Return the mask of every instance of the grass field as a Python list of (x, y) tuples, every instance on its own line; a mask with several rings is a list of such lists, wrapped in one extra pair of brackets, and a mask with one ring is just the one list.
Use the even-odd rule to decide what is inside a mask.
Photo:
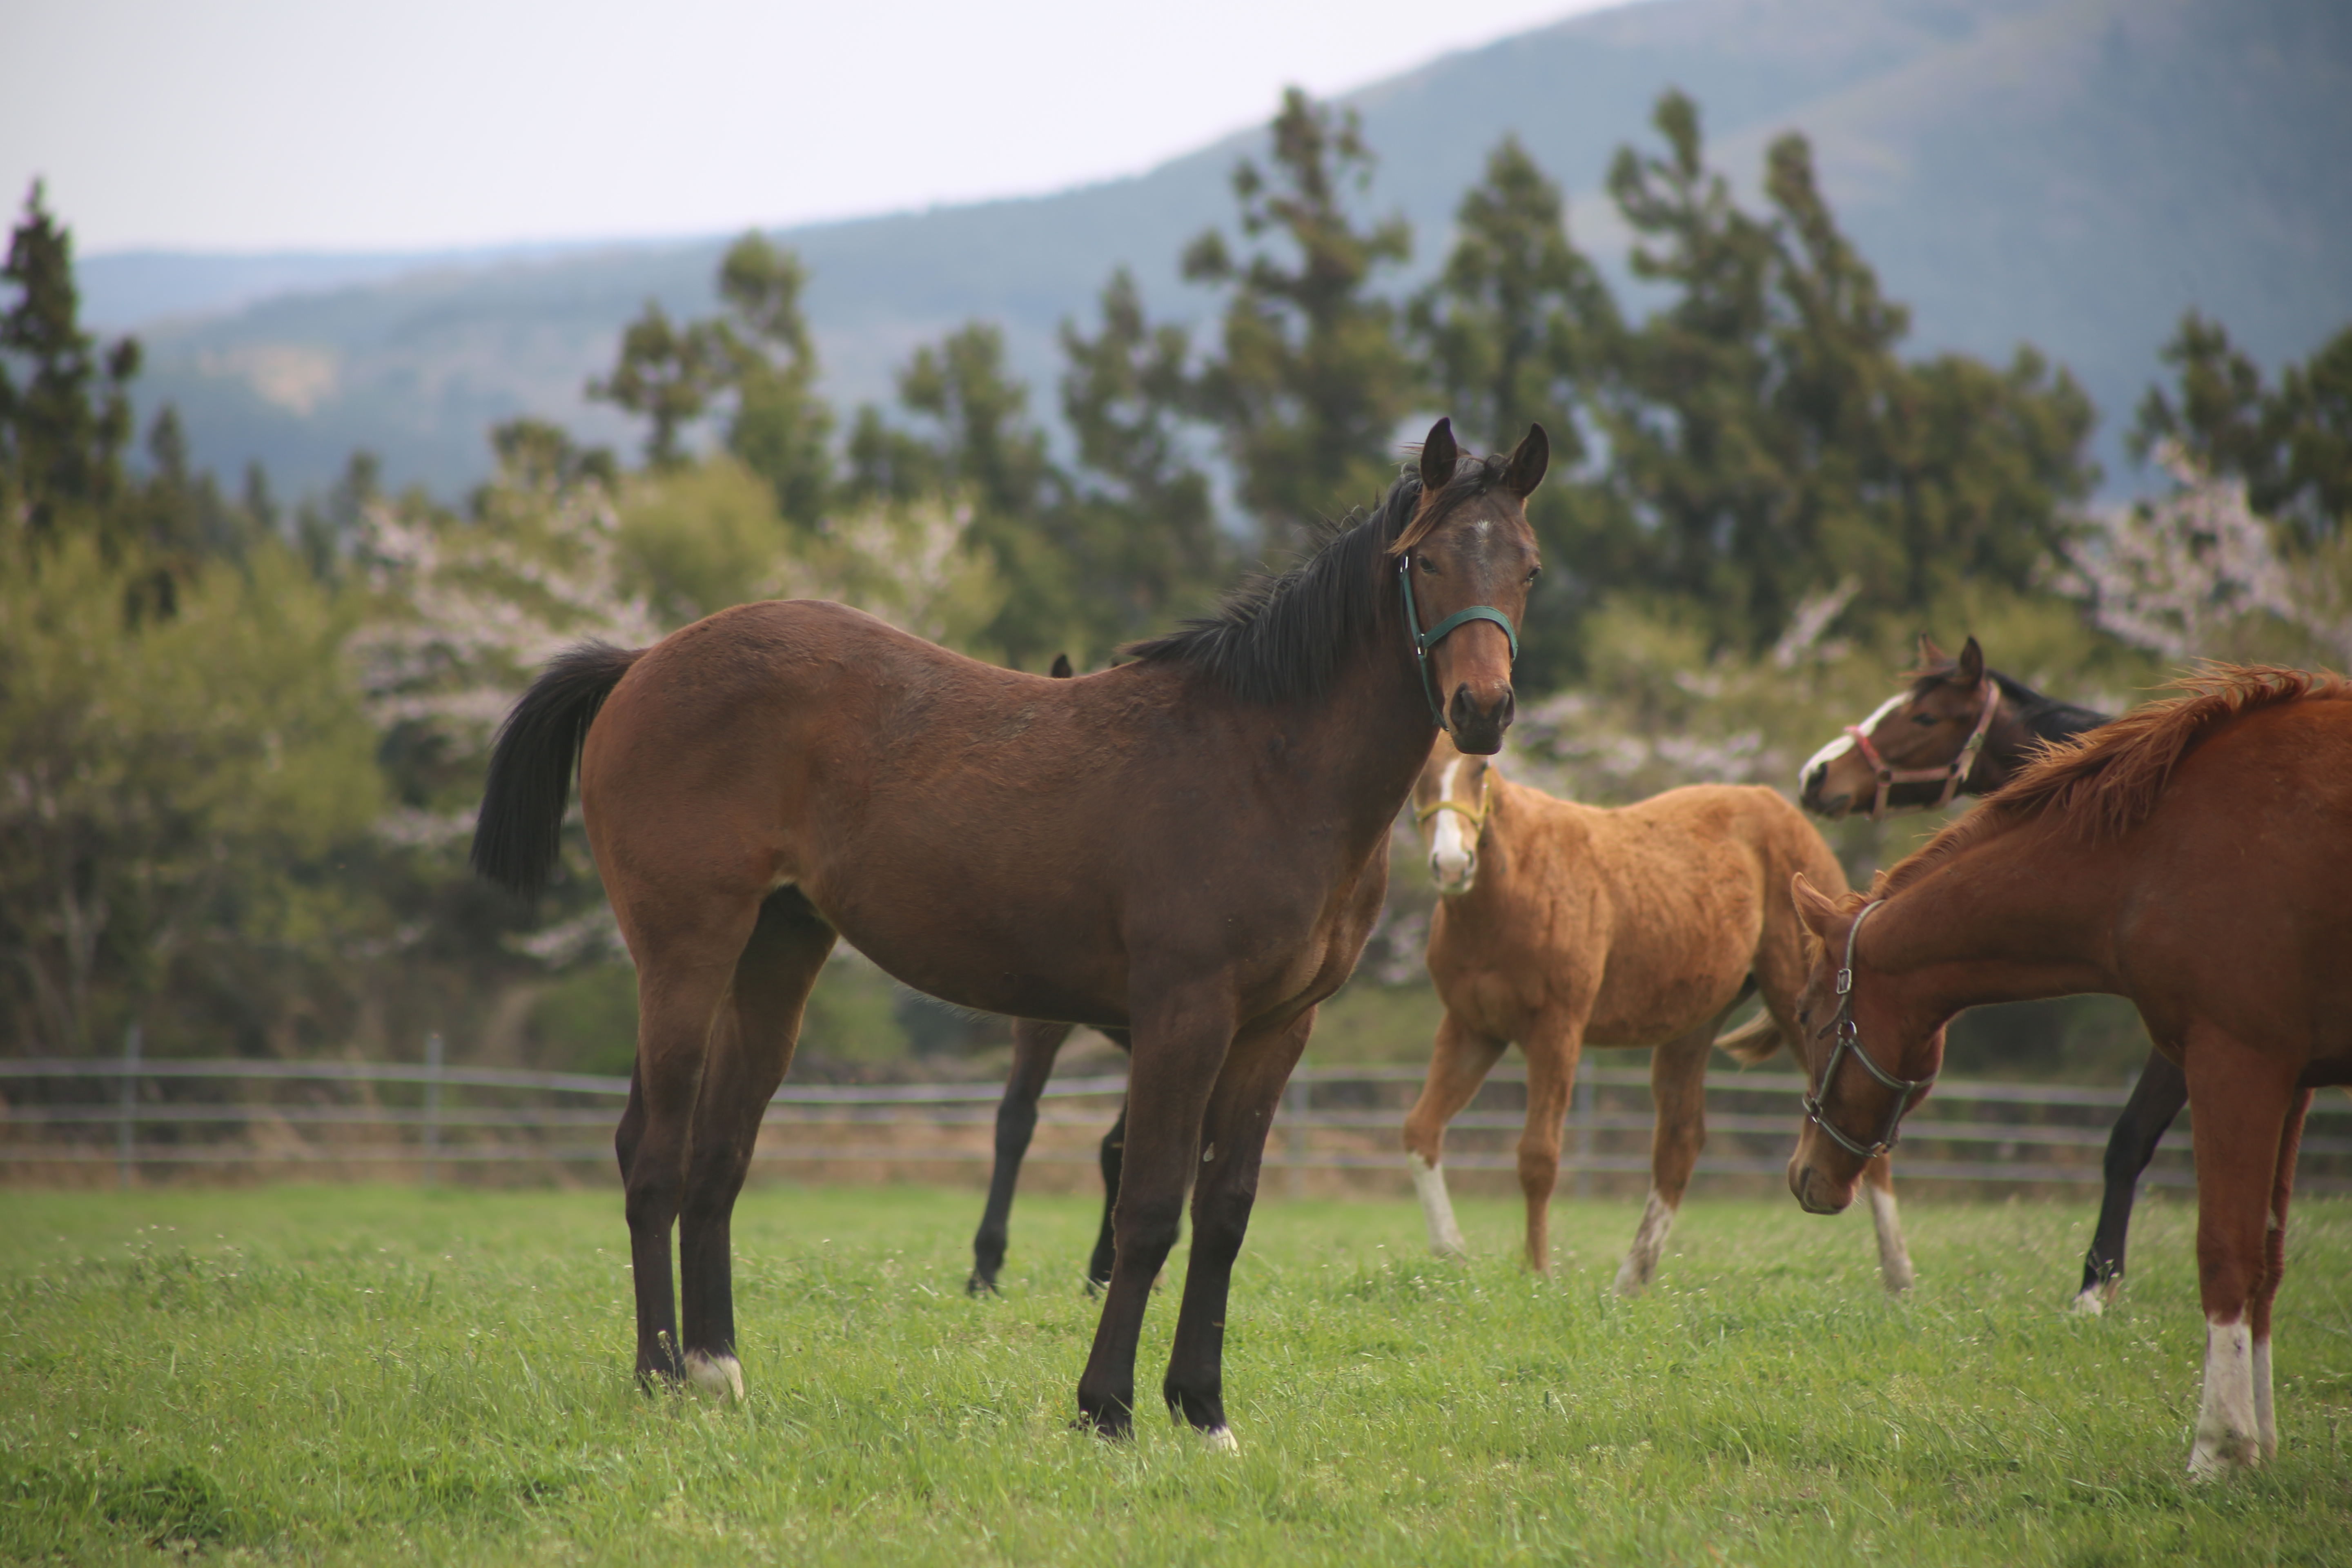
[[(163, 1549), (221, 1561), (665, 1563), (2327, 1563), (2352, 1561), (2352, 1203), (2301, 1205), (2278, 1335), (2281, 1458), (2265, 1472), (2210, 1488), (2182, 1479), (2201, 1345), (2187, 1203), (2149, 1204), (2136, 1229), (2132, 1289), (2103, 1321), (2065, 1317), (2089, 1207), (1910, 1205), (1920, 1288), (1906, 1305), (1882, 1298), (1865, 1219), (1810, 1220), (1783, 1200), (1694, 1202), (1649, 1298), (1623, 1303), (1606, 1290), (1636, 1214), (1627, 1204), (1560, 1204), (1555, 1279), (1535, 1280), (1512, 1265), (1513, 1206), (1464, 1205), (1477, 1262), (1446, 1266), (1423, 1256), (1416, 1211), (1402, 1203), (1267, 1204), (1237, 1274), (1226, 1382), (1241, 1454), (1217, 1457), (1148, 1412), (1132, 1444), (1114, 1447), (1066, 1429), (1095, 1312), (1076, 1284), (1094, 1215), (1084, 1200), (1024, 1200), (1003, 1299), (973, 1303), (961, 1290), (978, 1198), (960, 1191), (767, 1187), (747, 1194), (735, 1226), (749, 1402), (733, 1409), (638, 1394), (629, 1375), (625, 1237), (614, 1194), (307, 1188), (121, 1194), (0, 1194), (0, 1554), (13, 1561), (149, 1562)], [(1139, 1383), (1155, 1391), (1176, 1304), (1171, 1289), (1154, 1300)]]

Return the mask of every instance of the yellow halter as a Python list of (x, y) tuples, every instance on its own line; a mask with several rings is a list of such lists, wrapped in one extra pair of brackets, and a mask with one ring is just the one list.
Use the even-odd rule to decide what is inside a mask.
[(1491, 786), (1496, 771), (1491, 763), (1482, 776), (1479, 803), (1475, 809), (1449, 797), (1442, 797), (1425, 807), (1417, 807), (1415, 813), (1416, 826), (1424, 827), (1438, 813), (1451, 811), (1463, 817), (1468, 825), (1469, 843), (1474, 846), (1479, 841), (1491, 813)]

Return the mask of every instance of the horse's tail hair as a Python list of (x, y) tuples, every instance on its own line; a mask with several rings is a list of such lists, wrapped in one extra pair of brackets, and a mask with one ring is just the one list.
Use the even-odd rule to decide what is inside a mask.
[(611, 691), (645, 649), (622, 649), (596, 640), (574, 646), (552, 658), (503, 721), (497, 734), (470, 855), (470, 865), (478, 874), (529, 899), (544, 889), (558, 859), (572, 774), (590, 726)]
[(1715, 1045), (1727, 1053), (1744, 1068), (1758, 1065), (1770, 1058), (1782, 1047), (1783, 1040), (1777, 1025), (1769, 1011), (1759, 1011), (1754, 1018), (1716, 1039)]

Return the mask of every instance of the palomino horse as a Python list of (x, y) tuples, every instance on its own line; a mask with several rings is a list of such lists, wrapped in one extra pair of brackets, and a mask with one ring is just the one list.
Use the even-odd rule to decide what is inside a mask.
[[(1181, 1420), (1229, 1447), (1220, 1367), (1230, 1275), (1247, 1226), (1267, 1126), (1322, 1001), (1349, 974), (1385, 895), (1385, 840), (1442, 724), (1469, 751), (1496, 750), (1514, 714), (1510, 668), (1538, 551), (1522, 506), (1548, 463), (1545, 434), (1535, 428), (1509, 457), (1463, 461), (1444, 420), (1375, 512), (1332, 536), (1308, 562), (1185, 630), (1138, 646), (1134, 663), (1058, 681), (978, 663), (830, 602), (762, 603), (722, 611), (638, 652), (589, 645), (556, 658), (506, 721), (493, 759), (473, 853), (476, 868), (514, 889), (535, 889), (554, 864), (575, 754), (588, 839), (639, 977), (640, 1028), (630, 1100), (616, 1135), (632, 1247), (639, 1375), (739, 1390), (728, 1225), (765, 1108), (787, 1069), (805, 996), (837, 934), (909, 986), (978, 1010), (1132, 1030), (1129, 1122), (1112, 1277), (1077, 1396), (1083, 1420), (1108, 1435), (1131, 1426), (1136, 1351), (1149, 1299), (1192, 1187), (1193, 1247), (1162, 1394)], [(672, 1222), (684, 1288), (683, 1335), (671, 1281)]]
[[(1801, 773), (1801, 805), (1833, 820), (1870, 798), (1870, 816), (1941, 807), (1957, 793), (1988, 795), (2021, 771), (2045, 744), (2072, 740), (2109, 721), (2109, 715), (2049, 698), (1986, 666), (1977, 640), (1971, 636), (1956, 661), (1923, 635), (1912, 686), (1810, 758)], [(2188, 1099), (2188, 1082), (2179, 1068), (2152, 1047), (2105, 1151), (2103, 1203), (2074, 1301), (2076, 1311), (2099, 1315), (2122, 1288), (2128, 1227), (2138, 1182)]]
[[(1775, 791), (1759, 786), (1691, 785), (1613, 811), (1562, 800), (1503, 778), (1490, 763), (1440, 742), (1413, 789), (1416, 816), (1428, 832), (1440, 904), (1431, 928), (1426, 962), (1445, 1008), (1424, 1089), (1404, 1124), (1403, 1142), (1436, 1251), (1464, 1251), (1440, 1163), (1444, 1131), (1513, 1041), (1528, 1060), (1528, 1112), (1517, 1163), (1526, 1204), (1526, 1261), (1538, 1272), (1549, 1268), (1548, 1215), (1558, 1171), (1564, 1116), (1582, 1047), (1649, 1047), (1655, 1114), (1652, 1186), (1634, 1241), (1615, 1279), (1619, 1292), (1635, 1296), (1650, 1282), (1706, 1137), (1703, 1080), (1711, 1047), (1719, 1043), (1745, 1063), (1766, 1059), (1794, 1037), (1795, 1003), (1803, 977), (1802, 929), (1780, 890), (1799, 871), (1829, 887), (1844, 887), (1841, 868), (1817, 831)], [(1885, 1286), (1899, 1294), (1915, 1278), (1899, 1227), (1888, 1162), (1877, 1160), (1868, 1173)], [(1756, 1025), (1717, 1042), (1720, 1022), (1743, 998), (1761, 990), (1765, 1011)]]
[(1813, 1090), (1788, 1181), (1808, 1212), (1837, 1213), (1851, 1202), (1858, 1172), (1890, 1148), (1904, 1113), (1927, 1092), (1941, 1064), (1944, 1024), (1965, 1006), (2083, 993), (2119, 994), (2134, 1002), (2158, 1047), (2188, 1078), (2198, 1178), (2200, 1288), (2208, 1325), (2203, 1394), (2189, 1468), (2204, 1477), (2274, 1453), (2270, 1334), (2301, 1127), (2314, 1088), (2352, 1080), (2352, 687), (2293, 670), (2215, 667), (2187, 683), (2192, 695), (2141, 708), (2031, 764), (2010, 784), (1858, 895), (1834, 898), (1798, 878), (1794, 897), (1816, 944), (1800, 1015)]

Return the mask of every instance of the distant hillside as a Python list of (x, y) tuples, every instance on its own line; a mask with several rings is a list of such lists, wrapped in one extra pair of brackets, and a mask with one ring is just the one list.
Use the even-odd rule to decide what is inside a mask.
[[(1769, 138), (1793, 126), (1813, 137), (1832, 198), (1892, 295), (1914, 305), (1917, 348), (1956, 347), (1999, 358), (2027, 339), (2076, 369), (2105, 414), (2101, 450), (2117, 469), (2116, 435), (2179, 311), (2192, 304), (2219, 316), (2265, 361), (2297, 355), (2352, 317), (2352, 6), (2336, 0), (1654, 0), (1458, 53), (1350, 96), (1383, 163), (1373, 202), (1413, 218), (1422, 268), (1443, 257), (1451, 207), (1496, 138), (1514, 129), (1571, 193), (1576, 237), (1617, 271), (1624, 239), (1599, 191), (1613, 147), (1641, 137), (1656, 92), (1678, 84), (1704, 105), (1714, 162), (1751, 183)], [(625, 427), (579, 395), (646, 297), (698, 313), (724, 236), (698, 243), (420, 258), (395, 277), (390, 258), (94, 258), (84, 266), (93, 304), (120, 322), (148, 300), (247, 300), (272, 264), (303, 291), (149, 327), (145, 398), (179, 402), (203, 459), (230, 469), (258, 455), (289, 490), (322, 484), (358, 444), (383, 453), (391, 476), (453, 493), (482, 474), (487, 425), (528, 409), (603, 439), (627, 439)], [(974, 316), (1003, 321), (1044, 413), (1054, 406), (1055, 324), (1086, 311), (1113, 265), (1133, 266), (1156, 314), (1197, 317), (1210, 301), (1173, 274), (1181, 244), (1232, 210), (1224, 176), (1255, 134), (1234, 137), (1140, 176), (1043, 198), (950, 208), (788, 232), (815, 273), (808, 301), (837, 401), (887, 397), (890, 371), (914, 345)]]

